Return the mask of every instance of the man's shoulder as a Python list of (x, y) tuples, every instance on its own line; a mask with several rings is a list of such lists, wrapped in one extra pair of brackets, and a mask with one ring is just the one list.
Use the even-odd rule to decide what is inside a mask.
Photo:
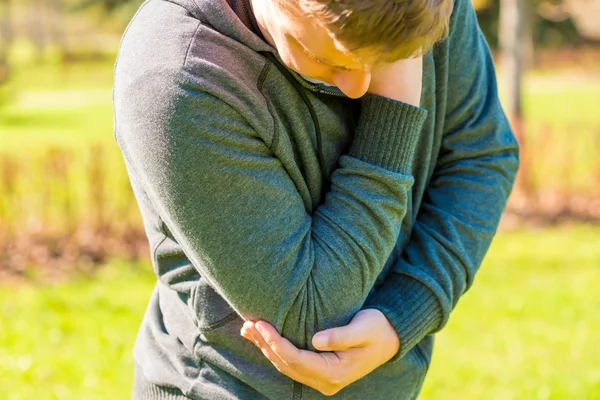
[[(145, 127), (150, 125), (168, 134), (180, 134), (191, 131), (182, 126), (197, 126), (198, 122), (216, 118), (239, 119), (240, 123), (249, 123), (253, 126), (270, 128), (272, 123), (265, 101), (257, 85), (265, 61), (262, 56), (204, 23), (187, 9), (181, 5), (162, 0), (150, 0), (142, 6), (130, 24), (123, 37), (115, 67), (113, 95), (115, 115), (115, 131), (125, 137), (128, 124), (140, 124)], [(179, 132), (170, 132), (173, 128)], [(267, 133), (271, 129), (262, 129)]]
[(170, 63), (175, 65), (182, 64), (185, 58), (186, 49), (199, 26), (200, 21), (187, 13), (185, 9), (179, 5), (164, 1), (146, 1), (139, 9), (129, 24), (122, 38), (117, 59), (117, 67), (121, 66), (125, 68), (134, 67), (139, 70), (149, 66), (156, 67), (165, 67)]
[(256, 83), (265, 62), (262, 56), (238, 42), (222, 34), (193, 15), (182, 5), (160, 0), (151, 0), (142, 5), (132, 20), (123, 36), (115, 68), (115, 86), (145, 83), (150, 85), (158, 81), (159, 85), (189, 85), (212, 92), (216, 95), (243, 90), (256, 90)]

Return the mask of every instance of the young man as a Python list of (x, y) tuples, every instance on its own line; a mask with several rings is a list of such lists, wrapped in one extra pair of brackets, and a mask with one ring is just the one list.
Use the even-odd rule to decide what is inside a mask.
[[(468, 0), (412, 2), (387, 0), (149, 0), (140, 8), (124, 36), (115, 72), (115, 131), (143, 217), (158, 280), (136, 341), (134, 399), (316, 399), (331, 395), (346, 399), (415, 399), (418, 395), (431, 359), (434, 333), (442, 329), (459, 298), (469, 287), (490, 244), (513, 183), (518, 164), (518, 148), (498, 101), (492, 61)], [(328, 345), (318, 344), (317, 331), (331, 335)]]

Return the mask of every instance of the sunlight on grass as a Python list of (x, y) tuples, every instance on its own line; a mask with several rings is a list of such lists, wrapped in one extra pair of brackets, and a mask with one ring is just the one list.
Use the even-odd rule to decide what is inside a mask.
[(461, 299), (446, 328), (438, 335), (431, 368), (422, 399), (600, 399), (600, 350), (596, 345), (600, 335), (600, 298), (597, 294), (600, 283), (600, 247), (598, 241), (599, 229), (581, 227), (499, 234), (471, 290)]
[(4, 287), (0, 289), (0, 383), (3, 399), (124, 399), (130, 391), (133, 367), (132, 345), (154, 282), (150, 267), (115, 263), (103, 268), (95, 279), (81, 277), (67, 283), (39, 287), (29, 286), (14, 288)]

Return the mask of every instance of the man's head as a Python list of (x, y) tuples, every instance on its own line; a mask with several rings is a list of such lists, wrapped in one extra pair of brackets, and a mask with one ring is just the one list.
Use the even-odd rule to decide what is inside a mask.
[(337, 86), (350, 97), (361, 97), (369, 87), (371, 70), (378, 65), (421, 55), (447, 34), (449, 17), (452, 9), (452, 0), (251, 0), (252, 6), (261, 30), (267, 39), (277, 50), (287, 66), (302, 74)]

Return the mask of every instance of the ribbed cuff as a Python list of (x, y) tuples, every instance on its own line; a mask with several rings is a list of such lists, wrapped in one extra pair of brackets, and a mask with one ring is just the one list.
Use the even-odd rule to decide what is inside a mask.
[(427, 115), (427, 110), (384, 97), (368, 93), (361, 98), (362, 110), (358, 126), (356, 130), (353, 143), (349, 151), (349, 155), (367, 162), (395, 172), (411, 173), (416, 143)]
[(443, 313), (439, 302), (431, 290), (420, 282), (408, 276), (391, 272), (386, 279), (385, 284), (365, 302), (362, 309), (378, 309), (386, 316), (400, 337), (400, 348), (397, 354), (386, 363), (395, 362), (401, 358), (428, 334), (438, 330), (439, 326), (443, 319)]

